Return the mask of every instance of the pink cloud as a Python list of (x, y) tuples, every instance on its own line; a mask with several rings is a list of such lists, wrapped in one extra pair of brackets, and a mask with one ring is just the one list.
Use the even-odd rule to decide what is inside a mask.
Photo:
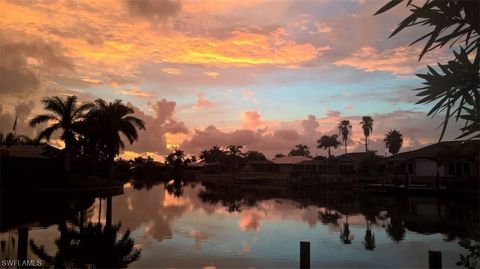
[(204, 109), (211, 108), (214, 104), (206, 98), (204, 93), (198, 93), (197, 96), (197, 102), (193, 107), (193, 108), (198, 109)]
[(146, 152), (152, 152), (159, 155), (163, 155), (169, 152), (166, 134), (188, 134), (189, 130), (182, 121), (177, 120), (175, 117), (175, 111), (176, 103), (172, 101), (167, 101), (165, 98), (150, 105), (150, 109), (154, 112), (154, 116), (148, 115), (137, 107), (130, 103), (126, 104), (134, 109), (135, 116), (145, 121), (146, 129), (145, 131), (139, 131), (139, 141), (131, 145), (127, 145), (126, 150), (139, 153)]

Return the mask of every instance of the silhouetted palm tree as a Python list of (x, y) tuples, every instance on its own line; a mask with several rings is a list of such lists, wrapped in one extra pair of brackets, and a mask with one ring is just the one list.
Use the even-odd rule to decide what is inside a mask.
[(317, 147), (318, 148), (328, 149), (328, 156), (331, 157), (331, 147), (336, 148), (340, 145), (340, 142), (338, 140), (338, 135), (331, 135), (333, 136), (324, 135), (318, 140), (317, 141), (318, 144)]
[(403, 135), (399, 132), (396, 130), (390, 130), (385, 136), (384, 140), (386, 148), (387, 148), (392, 155), (393, 155), (397, 154), (402, 146), (403, 142)]
[(35, 141), (29, 137), (24, 135), (21, 135), (11, 132), (6, 135), (2, 133), (0, 133), (0, 145), (4, 145), (8, 147), (12, 146), (13, 145), (31, 145), (35, 144)]
[(243, 155), (245, 155), (244, 159), (248, 161), (255, 161), (266, 160), (266, 159), (265, 155), (261, 152), (253, 150), (249, 151), (248, 151)]
[(352, 125), (351, 125), (349, 120), (342, 120), (338, 125), (339, 134), (342, 136), (342, 140), (344, 141), (345, 150), (345, 154), (347, 154), (347, 143), (348, 137), (352, 128)]
[(133, 109), (123, 104), (120, 99), (108, 103), (102, 99), (98, 99), (94, 101), (96, 106), (92, 108), (88, 114), (89, 121), (94, 127), (98, 140), (99, 146), (105, 149), (110, 167), (110, 177), (113, 178), (113, 173), (114, 157), (119, 154), (120, 149), (124, 148), (124, 144), (120, 137), (120, 133), (124, 135), (128, 140), (130, 144), (138, 140), (138, 136), (137, 129), (145, 130), (144, 120), (130, 115), (134, 113)]
[(300, 156), (311, 157), (311, 155), (309, 149), (307, 145), (299, 144), (294, 146), (296, 147), (290, 151), (288, 155), (291, 156)]
[(233, 162), (235, 166), (235, 170), (238, 170), (238, 162), (242, 155), (241, 149), (244, 147), (240, 145), (230, 145), (226, 148), (228, 149), (227, 154), (229, 161)]
[(32, 128), (38, 125), (38, 124), (51, 122), (50, 126), (45, 129), (38, 135), (37, 140), (38, 141), (45, 139), (49, 141), (52, 135), (62, 129), (62, 133), (60, 137), (65, 143), (65, 172), (68, 173), (70, 164), (70, 158), (74, 145), (76, 142), (76, 130), (79, 126), (80, 122), (84, 119), (86, 111), (93, 107), (92, 103), (77, 104), (77, 96), (69, 96), (65, 99), (56, 96), (54, 97), (49, 97), (42, 100), (44, 107), (44, 109), (50, 112), (49, 114), (42, 114), (37, 116), (30, 120), (29, 124)]
[(208, 150), (204, 150), (200, 153), (199, 158), (202, 161), (206, 163), (218, 162), (223, 161), (226, 159), (226, 153), (218, 146), (213, 146), (212, 148)]
[(369, 116), (363, 116), (362, 119), (361, 123), (365, 138), (365, 149), (367, 153), (368, 151), (368, 138), (373, 131), (373, 122), (374, 120)]
[(168, 155), (165, 159), (165, 164), (170, 167), (177, 171), (179, 171), (185, 164), (186, 166), (186, 160), (184, 152), (185, 151), (179, 150), (178, 149)]

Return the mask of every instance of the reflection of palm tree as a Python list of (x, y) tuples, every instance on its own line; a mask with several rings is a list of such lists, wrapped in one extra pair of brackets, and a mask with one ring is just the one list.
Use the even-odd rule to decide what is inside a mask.
[(348, 137), (352, 128), (352, 125), (351, 125), (349, 120), (343, 120), (339, 123), (338, 128), (340, 136), (341, 135), (344, 142), (345, 150), (345, 154), (347, 154), (347, 143)]
[(328, 150), (328, 156), (331, 157), (331, 147), (335, 148), (336, 149), (340, 143), (338, 140), (338, 135), (335, 134), (335, 135), (330, 136), (326, 135), (322, 136), (318, 141), (317, 139), (317, 148), (329, 149)]
[(340, 219), (340, 214), (336, 211), (329, 208), (322, 212), (321, 210), (319, 213), (319, 217), (323, 224), (328, 224), (338, 225), (338, 219)]
[(175, 197), (180, 197), (183, 195), (183, 191), (184, 183), (182, 180), (178, 179), (173, 179), (173, 180), (169, 182), (165, 182), (165, 188), (169, 194), (173, 195)]
[(385, 136), (384, 140), (386, 148), (387, 148), (392, 155), (393, 155), (397, 154), (402, 146), (403, 142), (403, 135), (399, 132), (396, 130), (390, 130)]
[(343, 226), (343, 231), (341, 228), (341, 232), (340, 237), (343, 244), (351, 244), (351, 243), (353, 239), (353, 234), (352, 236), (349, 227), (348, 219), (348, 215), (344, 215), (346, 216), (346, 220)]
[(60, 267), (71, 267), (75, 268), (80, 267), (84, 267), (87, 265), (94, 265), (99, 268), (125, 268), (131, 263), (139, 259), (141, 250), (134, 249), (134, 242), (130, 235), (129, 229), (117, 241), (117, 234), (120, 228), (120, 224), (109, 227), (98, 224), (89, 223), (81, 232), (77, 229), (61, 228), (61, 232), (62, 236), (55, 242), (58, 248), (58, 250), (55, 256), (51, 256), (47, 254), (43, 246), (37, 246), (32, 239), (29, 244), (33, 253), (49, 264), (54, 265), (55, 268)]
[(399, 242), (403, 240), (404, 240), (406, 231), (403, 223), (400, 219), (392, 217), (386, 229), (387, 233), (392, 240), (398, 243)]
[(362, 116), (362, 121), (360, 123), (362, 126), (365, 138), (365, 149), (367, 153), (368, 151), (368, 138), (372, 132), (373, 130), (373, 119), (369, 116), (364, 116), (363, 118)]
[(100, 146), (105, 148), (107, 154), (110, 167), (110, 177), (113, 177), (113, 172), (114, 158), (124, 146), (120, 136), (120, 133), (126, 137), (131, 144), (138, 139), (137, 129), (145, 129), (144, 121), (140, 119), (130, 115), (134, 113), (133, 109), (123, 104), (119, 99), (108, 103), (100, 98), (95, 101), (95, 107), (88, 113), (88, 117), (98, 133), (99, 142)]
[(367, 219), (367, 227), (364, 239), (364, 243), (365, 249), (370, 250), (374, 250), (376, 246), (375, 243), (375, 236), (370, 227), (370, 223)]
[(52, 113), (48, 114), (42, 114), (37, 116), (30, 120), (29, 124), (32, 128), (39, 124), (49, 122), (53, 123), (40, 133), (37, 138), (38, 141), (45, 139), (48, 141), (54, 133), (61, 129), (63, 131), (60, 137), (65, 143), (65, 172), (68, 173), (70, 164), (70, 156), (74, 145), (76, 141), (76, 131), (85, 115), (85, 112), (92, 107), (92, 103), (87, 103), (80, 105), (77, 104), (77, 96), (69, 96), (65, 99), (61, 99), (60, 97), (53, 97), (42, 99), (45, 111), (46, 110)]

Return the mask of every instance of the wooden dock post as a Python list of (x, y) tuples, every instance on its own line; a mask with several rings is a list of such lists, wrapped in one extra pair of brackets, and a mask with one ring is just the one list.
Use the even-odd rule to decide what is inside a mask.
[(310, 242), (305, 241), (301, 241), (300, 244), (300, 269), (309, 269), (310, 267)]
[(442, 255), (440, 251), (433, 251), (429, 250), (428, 253), (428, 259), (429, 265), (428, 265), (430, 269), (441, 269), (442, 267)]

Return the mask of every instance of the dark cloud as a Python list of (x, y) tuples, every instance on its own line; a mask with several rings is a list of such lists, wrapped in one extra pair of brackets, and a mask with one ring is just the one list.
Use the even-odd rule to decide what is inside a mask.
[(64, 71), (73, 71), (73, 65), (71, 60), (59, 53), (57, 48), (40, 40), (36, 40), (28, 42), (20, 42), (10, 43), (5, 41), (5, 38), (0, 38), (0, 53), (1, 57), (0, 66), (0, 91), (3, 97), (8, 96), (23, 97), (27, 97), (42, 87), (42, 77), (47, 75)]
[(159, 21), (163, 21), (178, 14), (181, 10), (181, 2), (178, 0), (127, 0), (127, 4), (130, 14), (134, 16), (144, 17), (152, 20)]

